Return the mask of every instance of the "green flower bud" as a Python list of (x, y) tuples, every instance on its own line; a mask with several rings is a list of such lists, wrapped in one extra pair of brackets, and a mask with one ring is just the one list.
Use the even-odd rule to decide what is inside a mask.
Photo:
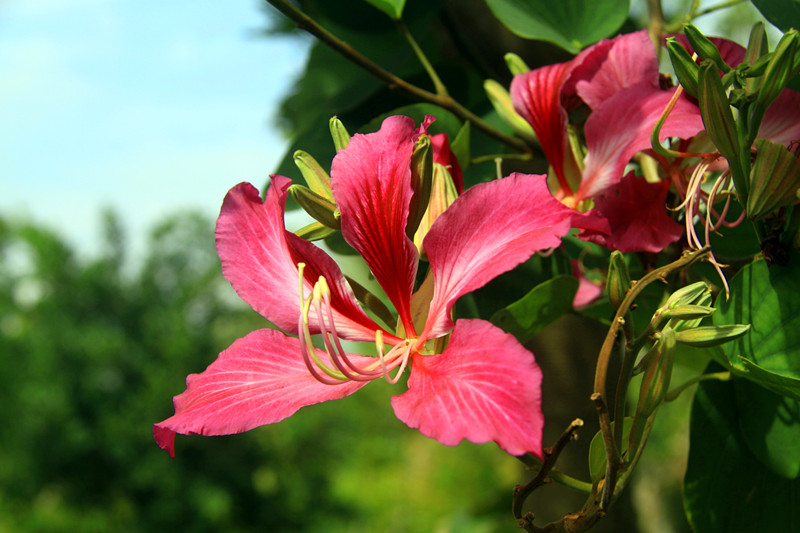
[(484, 81), (484, 88), (487, 96), (500, 117), (521, 137), (529, 141), (536, 142), (536, 137), (534, 131), (528, 122), (515, 111), (509, 92), (499, 83), (492, 79)]
[(347, 147), (350, 139), (350, 135), (341, 121), (335, 116), (329, 120), (329, 126), (331, 134), (336, 150), (338, 151)]
[(687, 51), (673, 36), (667, 39), (666, 45), (669, 56), (677, 77), (686, 92), (695, 97), (697, 96), (698, 86), (698, 65), (692, 58)]
[(309, 154), (301, 150), (297, 150), (293, 155), (294, 162), (303, 176), (309, 188), (318, 195), (331, 201), (333, 201), (330, 178), (328, 174), (314, 158)]
[(516, 54), (512, 53), (507, 53), (504, 57), (506, 63), (508, 68), (512, 75), (516, 75), (525, 73), (531, 70), (521, 57)]
[(732, 163), (737, 161), (740, 146), (735, 123), (727, 97), (714, 64), (705, 60), (699, 67), (698, 90), (698, 98), (702, 119), (709, 137), (720, 152), (724, 156)]
[(605, 290), (610, 302), (614, 309), (618, 309), (631, 287), (631, 280), (628, 267), (621, 252), (617, 251), (612, 251), (610, 258)]
[(416, 231), (425, 213), (430, 199), (433, 177), (433, 153), (430, 137), (424, 133), (415, 143), (411, 160), (411, 182), (413, 193), (410, 204), (409, 215), (406, 228), (406, 235), (413, 240)]
[(339, 213), (336, 204), (331, 200), (315, 193), (307, 187), (297, 184), (289, 186), (289, 191), (295, 201), (310, 215), (315, 219), (328, 227), (336, 230), (340, 229)]
[[(754, 69), (755, 64), (768, 53), (768, 41), (764, 23), (758, 22), (752, 27), (745, 56), (743, 63), (751, 66), (747, 71), (747, 75), (751, 75), (754, 77), (748, 77), (745, 83), (745, 91), (747, 95), (752, 95), (756, 93), (761, 86), (762, 80)], [(766, 68), (766, 61), (763, 67)]]
[(667, 310), (676, 308), (682, 306), (695, 304), (697, 300), (710, 293), (710, 290), (706, 282), (698, 281), (679, 289), (669, 296), (664, 305), (658, 310), (664, 312)]
[(315, 221), (293, 232), (298, 236), (309, 241), (314, 241), (326, 238), (336, 232), (336, 230), (328, 227), (321, 223), (322, 222)]
[(730, 66), (723, 60), (719, 51), (716, 46), (693, 25), (689, 24), (684, 27), (684, 33), (697, 56), (703, 59), (710, 60), (716, 65), (718, 69), (726, 73), (732, 70)]
[(699, 327), (687, 330), (675, 332), (675, 341), (682, 344), (695, 347), (710, 347), (719, 345), (735, 339), (745, 334), (749, 330), (750, 325), (744, 325), (736, 324), (734, 325), (708, 326)]
[(661, 405), (668, 391), (673, 365), (676, 342), (676, 334), (671, 328), (665, 328), (649, 355), (650, 359), (649, 364), (644, 373), (642, 379), (639, 398), (634, 419), (634, 429), (632, 429), (632, 438), (641, 431), (645, 419), (651, 415)]
[(764, 110), (774, 101), (784, 88), (793, 74), (796, 52), (798, 44), (798, 34), (796, 30), (790, 30), (783, 36), (775, 50), (764, 75), (763, 82), (757, 96), (756, 105)]
[(755, 140), (756, 156), (751, 169), (749, 191), (746, 208), (748, 217), (752, 220), (758, 220), (784, 206), (798, 202), (797, 193), (800, 188), (800, 165), (796, 156), (790, 152), (784, 145), (764, 139)]

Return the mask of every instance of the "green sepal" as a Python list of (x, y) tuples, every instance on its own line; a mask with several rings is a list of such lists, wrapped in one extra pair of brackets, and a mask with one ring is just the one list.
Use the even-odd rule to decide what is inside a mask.
[(756, 139), (755, 143), (756, 151), (756, 156), (751, 168), (749, 190), (747, 201), (747, 215), (752, 220), (758, 220), (784, 206), (798, 202), (797, 192), (800, 187), (800, 165), (796, 156), (791, 153), (784, 145), (764, 139)]
[(310, 215), (316, 220), (328, 227), (337, 230), (341, 228), (338, 209), (333, 201), (314, 192), (307, 187), (297, 184), (289, 186), (289, 191), (295, 201)]
[(331, 187), (330, 176), (312, 156), (303, 150), (297, 150), (293, 155), (293, 159), (295, 164), (303, 176), (310, 190), (328, 200), (333, 201)]
[(338, 151), (347, 147), (351, 136), (339, 118), (335, 116), (330, 119), (329, 124), (330, 131), (333, 142), (338, 153)]
[(669, 37), (666, 43), (667, 50), (676, 75), (681, 85), (687, 93), (695, 97), (697, 96), (698, 88), (698, 65), (692, 58), (684, 47), (673, 37)]
[(716, 65), (718, 69), (726, 73), (730, 72), (732, 69), (722, 58), (718, 48), (693, 25), (689, 24), (684, 27), (684, 33), (696, 55), (702, 59), (710, 60)]
[(735, 324), (731, 325), (706, 326), (675, 332), (675, 340), (679, 343), (695, 347), (707, 347), (720, 345), (738, 338), (744, 335), (750, 328), (749, 324)]

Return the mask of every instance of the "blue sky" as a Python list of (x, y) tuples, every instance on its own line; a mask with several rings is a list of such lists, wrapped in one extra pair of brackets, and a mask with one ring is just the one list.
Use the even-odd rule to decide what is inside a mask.
[(105, 206), (113, 207), (120, 215), (135, 248), (141, 250), (148, 227), (177, 210), (197, 208), (214, 217), (228, 188), (245, 179), (261, 187), (287, 147), (274, 123), (275, 107), (301, 70), (307, 54), (307, 44), (296, 39), (255, 36), (266, 24), (262, 0), (207, 0), (158, 2), (150, 0), (5, 0), (0, 3), (0, 169), (0, 215), (30, 218), (59, 231), (85, 255), (97, 252), (100, 232), (100, 211)]

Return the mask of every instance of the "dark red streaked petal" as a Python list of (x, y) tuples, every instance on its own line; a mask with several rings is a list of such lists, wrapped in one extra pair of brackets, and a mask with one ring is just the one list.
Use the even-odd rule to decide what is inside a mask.
[[(298, 339), (287, 336), (276, 330), (263, 329), (255, 331), (236, 341), (227, 349), (202, 373), (187, 376), (187, 390), (174, 398), (175, 415), (153, 426), (154, 437), (159, 446), (173, 456), (175, 434), (224, 435), (239, 433), (264, 425), (274, 423), (289, 417), (302, 407), (347, 396), (364, 386), (366, 382), (344, 382), (340, 385), (326, 385), (316, 380), (309, 372), (302, 358)], [(352, 360), (372, 359), (350, 354)]]
[(541, 388), (542, 374), (532, 353), (525, 349), (513, 336), (483, 320), (458, 320), (450, 342), (442, 354), (430, 356), (415, 355), (408, 384), (409, 390), (401, 395), (393, 397), (391, 403), (398, 418), (409, 426), (446, 445), (455, 445), (464, 439), (477, 443), (495, 442), (512, 456), (530, 453), (542, 458), (542, 434), (544, 419), (541, 409)]
[(339, 151), (332, 163), (331, 176), (333, 194), (341, 213), (342, 233), (345, 239), (365, 260), (374, 276), (396, 308), (400, 318), (410, 332), (411, 327), (410, 300), (418, 263), (417, 249), (405, 233), (412, 193), (410, 164), (415, 135), (414, 121), (408, 117), (394, 116), (386, 119), (377, 133), (354, 135), (345, 149)]
[(564, 163), (568, 148), (567, 125), (567, 115), (561, 103), (561, 89), (573, 67), (572, 61), (546, 66), (515, 76), (509, 89), (515, 110), (531, 124), (546, 157), (553, 169), (563, 190), (568, 193), (573, 192), (568, 183), (565, 173)]
[(464, 190), (462, 170), (455, 155), (450, 148), (448, 134), (441, 133), (431, 136), (431, 140), (433, 151), (433, 161), (446, 167), (449, 171), (458, 194), (462, 194)]
[(437, 337), (450, 331), (452, 324), (449, 316), (452, 305), (460, 296), (482, 286), (498, 275), (515, 267), (537, 251), (560, 245), (562, 236), (568, 233), (571, 219), (575, 212), (552, 197), (547, 187), (545, 176), (515, 173), (505, 178), (471, 187), (461, 196), (436, 220), (423, 243), (435, 278), (433, 298), (423, 338)]
[(602, 195), (595, 198), (595, 207), (592, 211), (597, 212), (607, 219), (610, 225), (610, 230), (607, 234), (588, 231), (581, 233), (580, 238), (600, 245), (610, 249), (625, 252), (659, 252), (673, 242), (677, 241), (683, 233), (683, 226), (669, 217), (665, 208), (666, 196), (670, 186), (670, 181), (651, 183), (643, 178), (636, 176), (631, 172), (616, 185), (606, 190)]

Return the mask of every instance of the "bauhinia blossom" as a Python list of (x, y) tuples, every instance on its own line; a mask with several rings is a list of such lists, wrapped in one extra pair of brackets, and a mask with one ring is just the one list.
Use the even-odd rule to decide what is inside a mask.
[[(651, 132), (673, 94), (674, 89), (661, 89), (656, 54), (645, 30), (598, 42), (568, 62), (550, 65), (515, 76), (511, 86), (511, 95), (516, 109), (532, 126), (550, 163), (557, 184), (556, 197), (582, 212), (593, 206), (592, 217), (596, 220), (606, 220), (612, 231), (586, 230), (582, 236), (610, 248), (625, 251), (659, 251), (680, 237), (682, 228), (667, 215), (664, 205), (667, 189), (660, 183), (651, 183), (632, 175), (624, 179), (625, 167), (636, 153), (649, 148)], [(661, 130), (660, 138), (691, 138), (704, 129), (697, 106), (685, 98), (680, 98)], [(569, 113), (577, 109), (583, 102), (591, 110), (583, 126), (586, 155), (573, 149), (570, 137)], [(638, 208), (634, 212), (622, 209), (635, 199)]]
[[(354, 136), (332, 161), (331, 188), (340, 213), (343, 238), (361, 255), (396, 311), (398, 323), (378, 323), (365, 313), (335, 261), (321, 249), (284, 229), (284, 209), (290, 179), (273, 175), (264, 202), (251, 184), (238, 184), (226, 195), (217, 224), (216, 240), (224, 274), (238, 294), (258, 312), (285, 332), (261, 328), (234, 342), (204, 372), (187, 377), (187, 390), (174, 398), (175, 415), (153, 426), (157, 444), (173, 455), (175, 433), (215, 435), (238, 433), (287, 418), (305, 406), (350, 395), (373, 379), (384, 378), (396, 383), (407, 366), (411, 369), (406, 391), (392, 398), (391, 404), (399, 420), (444, 444), (454, 445), (465, 439), (478, 443), (493, 441), (510, 454), (542, 454), (541, 372), (532, 354), (513, 337), (484, 320), (452, 320), (452, 310), (455, 300), (522, 262), (538, 250), (555, 247), (569, 230), (572, 211), (550, 196), (544, 177), (518, 174), (470, 188), (436, 219), (423, 241), (428, 263), (422, 262), (406, 228), (412, 191), (410, 163), (414, 142), (422, 133), (408, 117), (388, 117), (378, 132)], [(379, 356), (365, 356), (346, 352), (339, 340), (374, 342)], [(420, 265), (430, 265), (424, 282), (416, 287)], [(322, 349), (312, 345), (313, 334), (322, 334)]]

